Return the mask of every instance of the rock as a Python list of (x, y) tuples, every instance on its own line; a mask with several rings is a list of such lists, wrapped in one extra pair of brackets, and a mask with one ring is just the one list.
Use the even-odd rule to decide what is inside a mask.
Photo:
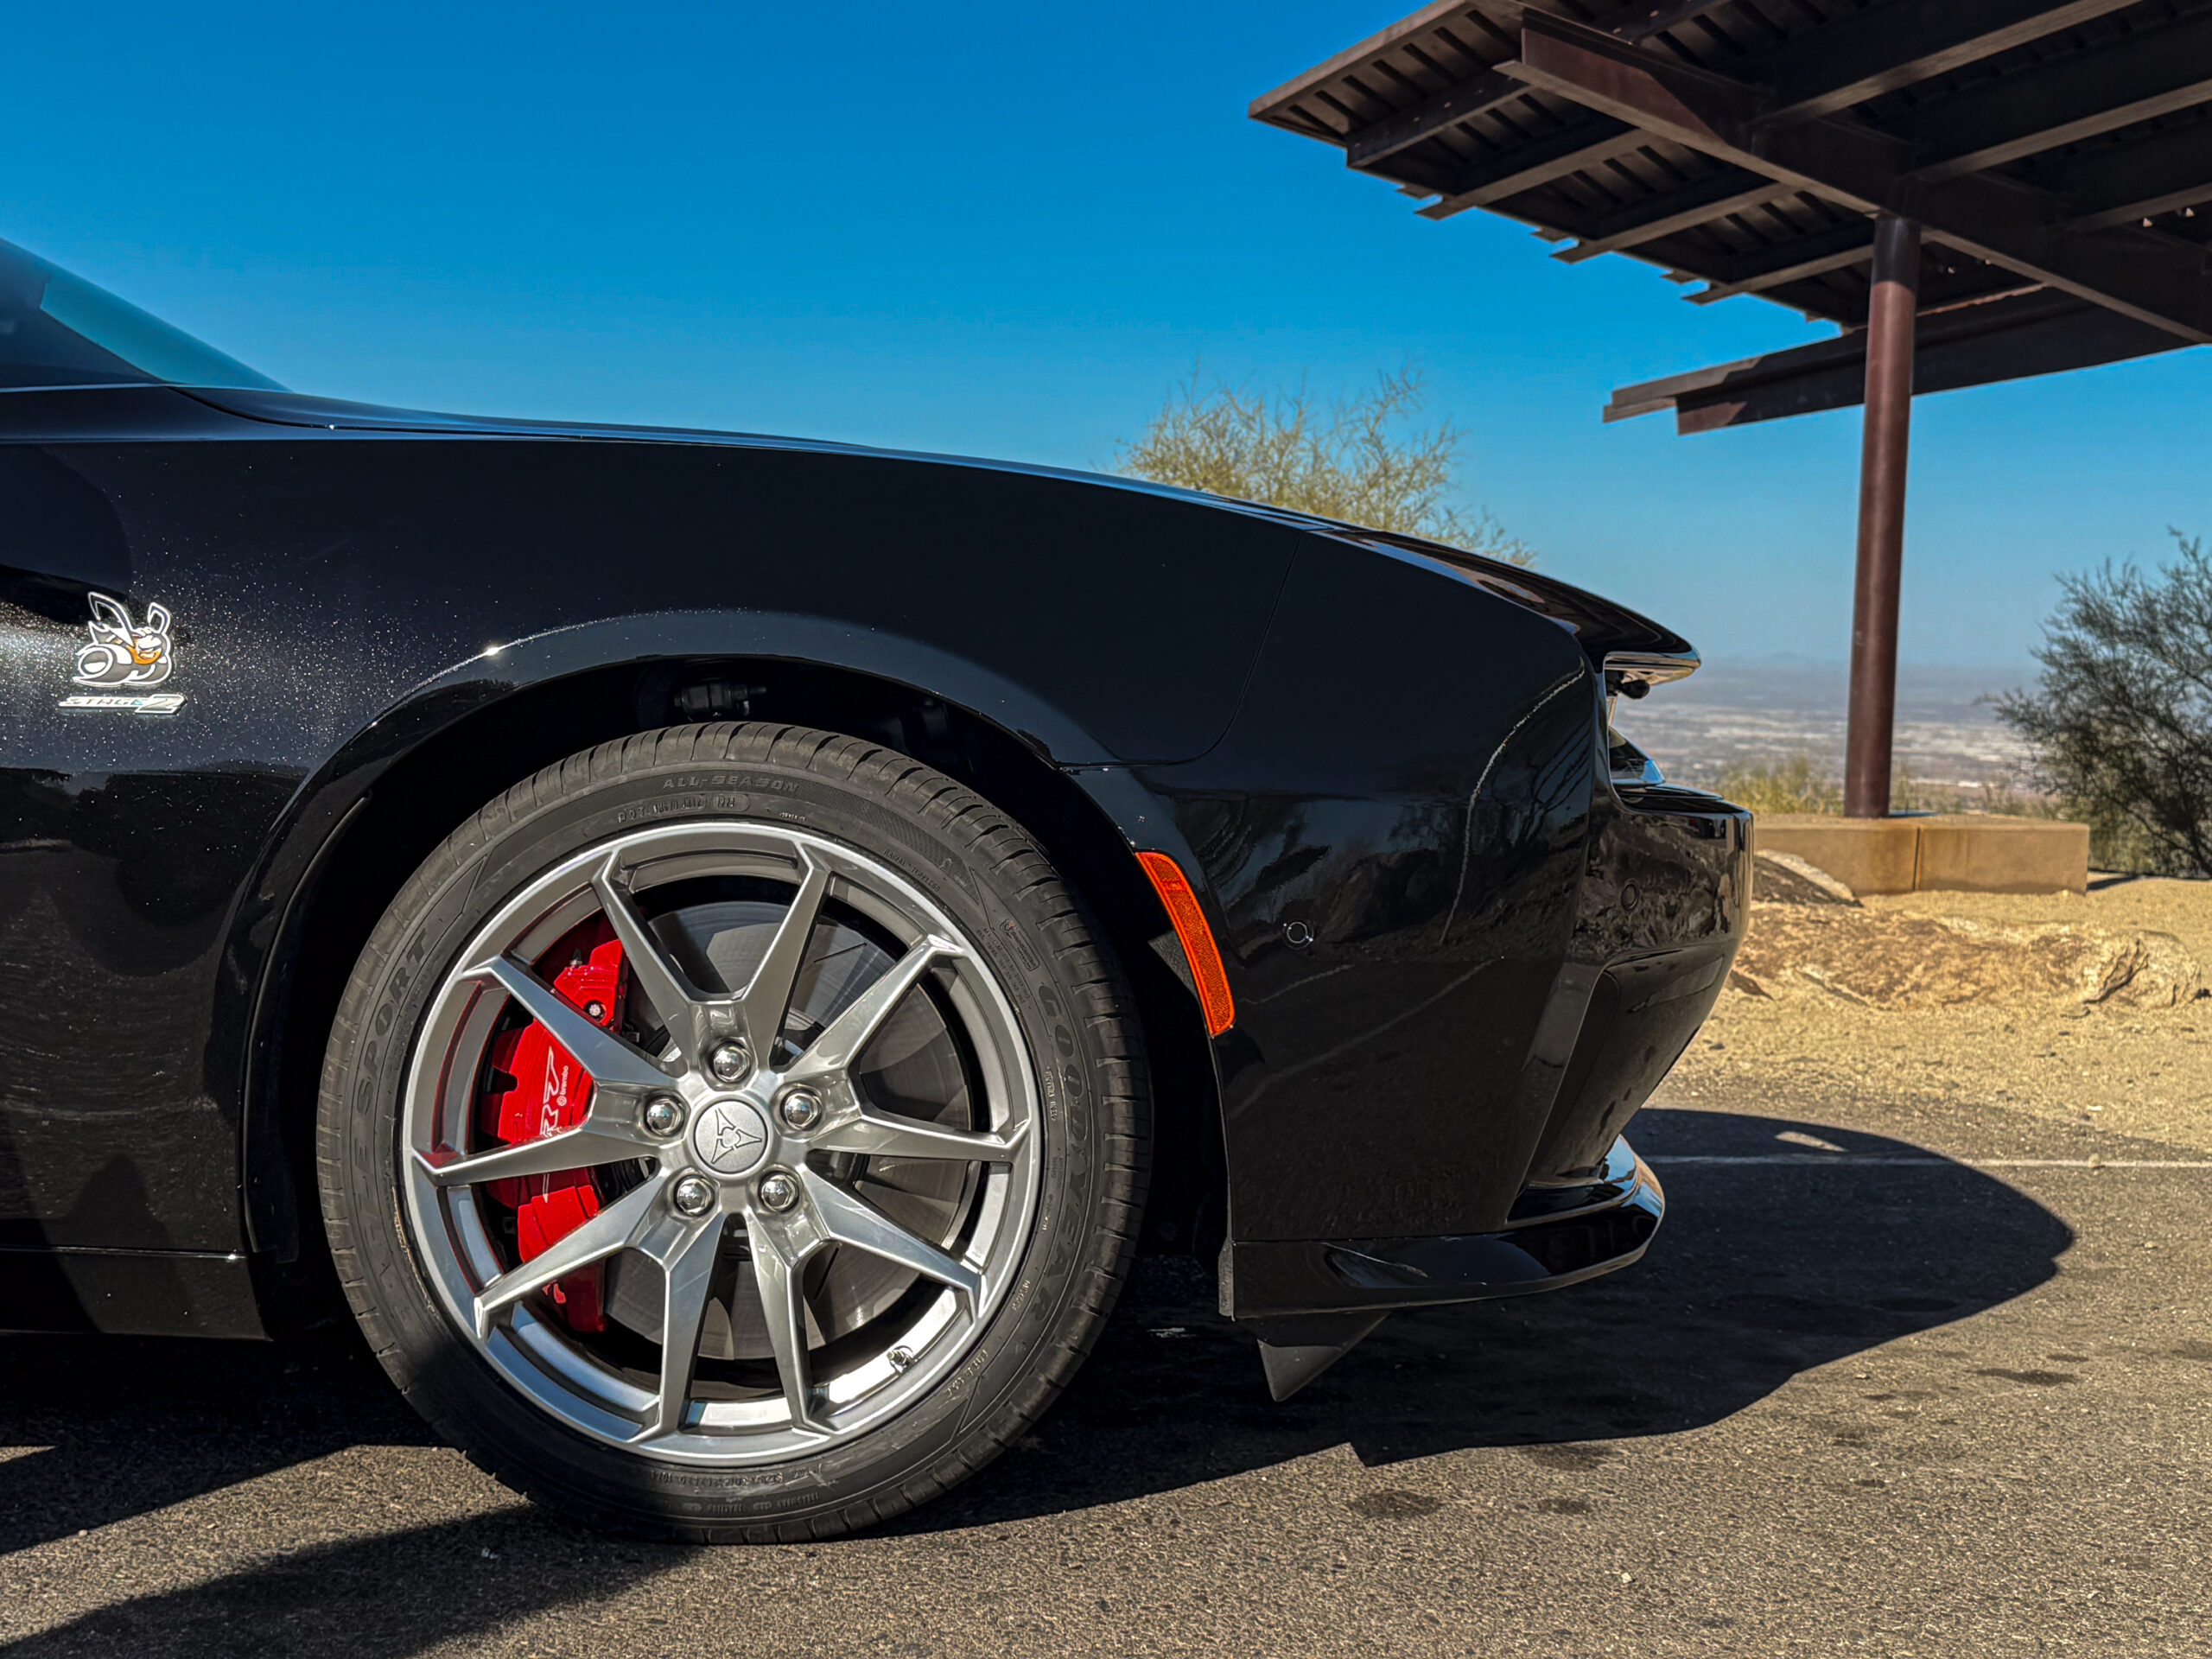
[(2003, 926), (1963, 918), (1823, 904), (1762, 901), (1752, 904), (1751, 925), (1728, 982), (1739, 990), (1766, 998), (1821, 993), (1872, 1008), (1891, 1010), (2013, 1003), (2088, 1005), (2112, 1002), (2149, 1007), (2171, 1007), (2195, 998), (2202, 982), (2200, 966), (2177, 938), (2163, 932), (2122, 932), (2074, 923)]
[(1795, 854), (1761, 851), (1755, 855), (1752, 887), (1755, 900), (1789, 904), (1859, 906), (1855, 893), (1847, 884)]
[(1768, 998), (1770, 994), (1762, 982), (1742, 968), (1732, 968), (1726, 982), (1726, 988), (1764, 999)]
[(2144, 1007), (2172, 1007), (2192, 1000), (2201, 994), (2201, 968), (2177, 937), (2158, 931), (2109, 938), (2109, 945), (2084, 978), (2085, 1003), (2114, 1000)]

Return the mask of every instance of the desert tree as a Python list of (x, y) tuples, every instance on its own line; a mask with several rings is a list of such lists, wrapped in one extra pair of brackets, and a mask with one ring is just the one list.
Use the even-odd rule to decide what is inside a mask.
[(2063, 600), (2044, 626), (2039, 684), (1999, 699), (1999, 715), (2031, 746), (2043, 784), (2092, 827), (2100, 863), (2179, 874), (2212, 875), (2212, 564), (2202, 539), (2175, 531), (2176, 557), (2151, 573), (2129, 563), (2062, 577)]
[(1423, 399), (1419, 377), (1411, 368), (1380, 376), (1374, 390), (1321, 404), (1304, 387), (1268, 394), (1219, 385), (1203, 386), (1196, 373), (1177, 388), (1137, 442), (1122, 447), (1117, 468), (1127, 475), (1446, 543), (1520, 564), (1533, 562), (1533, 551), (1504, 532), (1487, 512), (1458, 506), (1458, 460), (1464, 435), (1450, 423), (1409, 430)]

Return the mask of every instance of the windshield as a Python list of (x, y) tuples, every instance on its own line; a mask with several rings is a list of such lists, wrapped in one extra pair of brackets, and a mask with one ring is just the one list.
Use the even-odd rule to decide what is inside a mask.
[(0, 241), (0, 390), (154, 384), (283, 390), (278, 384), (139, 309), (5, 241)]

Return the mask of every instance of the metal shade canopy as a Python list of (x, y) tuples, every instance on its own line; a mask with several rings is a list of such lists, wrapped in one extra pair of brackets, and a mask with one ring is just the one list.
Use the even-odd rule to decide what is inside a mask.
[(2212, 341), (2212, 0), (1439, 0), (1254, 102), (1252, 118), (1343, 148), (1349, 166), (1396, 183), (1433, 219), (1478, 207), (1532, 225), (1567, 264), (1616, 252), (1659, 266), (1696, 304), (1751, 294), (1840, 326), (1840, 337), (1616, 391), (1607, 421), (1672, 409), (1684, 434), (1866, 403), (1847, 811), (1885, 815), (1910, 396), (2078, 368)]

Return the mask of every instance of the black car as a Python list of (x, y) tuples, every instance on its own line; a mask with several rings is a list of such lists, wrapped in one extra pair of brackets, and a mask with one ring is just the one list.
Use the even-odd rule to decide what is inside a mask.
[(888, 1516), (966, 1477), (1027, 1428), (1082, 1363), (1138, 1249), (1196, 1252), (1282, 1398), (1398, 1309), (1544, 1290), (1634, 1262), (1661, 1222), (1662, 1192), (1620, 1134), (1710, 1010), (1739, 939), (1749, 889), (1745, 813), (1662, 779), (1610, 725), (1611, 707), (1695, 667), (1681, 638), (1566, 584), (1440, 545), (1123, 480), (777, 438), (454, 417), (300, 397), (24, 251), (0, 244), (0, 624), (6, 679), (0, 952), (10, 987), (0, 1063), (0, 1327), (256, 1338), (353, 1315), (397, 1383), (440, 1430), (521, 1491), (596, 1524), (702, 1539), (817, 1537)]

